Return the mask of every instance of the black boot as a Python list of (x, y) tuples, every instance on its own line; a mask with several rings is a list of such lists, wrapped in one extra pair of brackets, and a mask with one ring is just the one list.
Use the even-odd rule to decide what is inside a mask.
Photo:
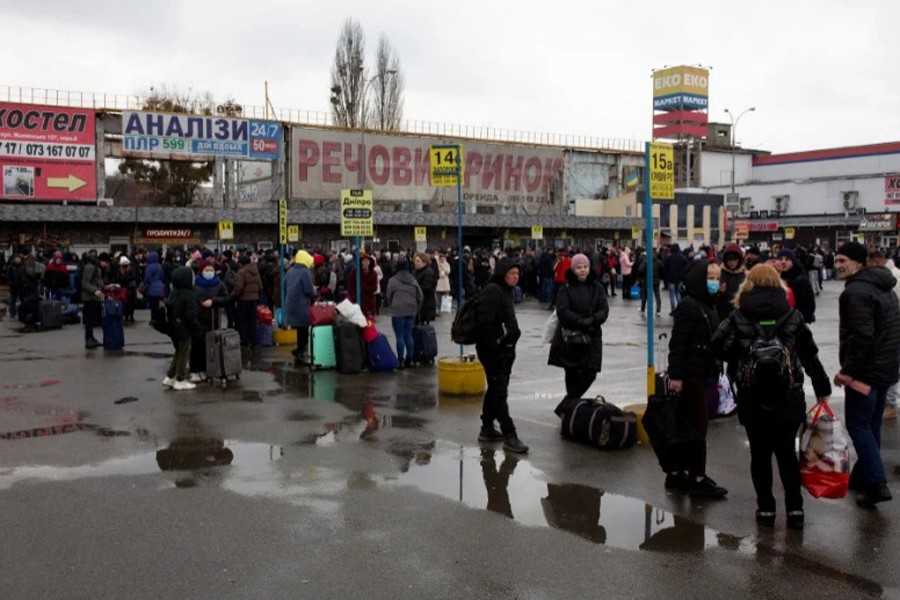
[(483, 426), (479, 433), (478, 438), (478, 442), (498, 442), (504, 440), (504, 435), (493, 426), (489, 427), (485, 427)]
[(861, 507), (868, 508), (872, 508), (878, 503), (892, 500), (892, 496), (889, 489), (886, 484), (879, 484), (868, 487), (864, 493), (857, 498), (857, 504)]
[(512, 434), (505, 437), (503, 446), (504, 450), (515, 453), (528, 453), (529, 447), (522, 442), (517, 436), (516, 434)]

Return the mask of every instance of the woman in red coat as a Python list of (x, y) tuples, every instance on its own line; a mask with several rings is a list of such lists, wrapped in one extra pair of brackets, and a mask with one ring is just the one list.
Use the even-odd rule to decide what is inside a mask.
[[(360, 308), (367, 317), (375, 318), (377, 308), (375, 295), (378, 288), (378, 284), (377, 275), (373, 268), (373, 261), (371, 257), (365, 254), (361, 258), (361, 265), (362, 269), (360, 274), (361, 290)], [(348, 297), (354, 304), (357, 300), (356, 283), (356, 275), (355, 268), (348, 274)]]

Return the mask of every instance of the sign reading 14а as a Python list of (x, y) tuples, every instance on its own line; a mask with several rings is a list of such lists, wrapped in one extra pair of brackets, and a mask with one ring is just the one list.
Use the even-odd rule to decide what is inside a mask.
[(463, 149), (461, 145), (438, 145), (430, 147), (431, 184), (435, 187), (454, 186), (463, 181), (464, 175)]

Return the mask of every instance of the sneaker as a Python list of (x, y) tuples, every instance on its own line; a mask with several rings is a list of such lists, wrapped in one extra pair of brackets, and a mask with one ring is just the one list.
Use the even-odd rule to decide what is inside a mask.
[(787, 527), (791, 529), (803, 529), (804, 526), (805, 516), (804, 512), (801, 508), (800, 510), (795, 510), (787, 512)]
[(173, 390), (189, 390), (194, 389), (197, 387), (195, 383), (191, 383), (190, 381), (176, 381), (173, 386)]
[(727, 495), (728, 490), (717, 485), (715, 481), (708, 477), (704, 477), (700, 482), (692, 482), (689, 493), (691, 497), (705, 498), (720, 499)]
[[(769, 527), (773, 527), (775, 522), (776, 515), (775, 511), (764, 511), (758, 509), (755, 514), (755, 518), (757, 523), (761, 525)], [(791, 513), (788, 513), (788, 521), (790, 522), (790, 518)], [(801, 517), (802, 519), (802, 510), (801, 512)]]
[(489, 429), (482, 428), (479, 433), (478, 438), (478, 442), (498, 442), (504, 440), (504, 435), (494, 427), (492, 427)]
[(91, 339), (86, 342), (85, 347), (87, 349), (95, 349), (101, 347), (102, 347), (102, 343), (98, 341), (95, 339)]
[(199, 383), (204, 381), (206, 379), (199, 373), (191, 373), (189, 380), (190, 382), (195, 383)]
[(176, 381), (176, 380), (167, 376), (162, 382), (162, 385), (165, 387), (171, 388), (175, 385)]
[(504, 450), (515, 453), (528, 453), (529, 447), (519, 440), (516, 435), (510, 435), (505, 438), (503, 445)]
[(676, 491), (684, 492), (689, 491), (691, 485), (690, 480), (687, 474), (683, 472), (676, 473), (670, 473), (666, 475), (665, 482), (665, 488)]
[(892, 496), (886, 484), (881, 484), (868, 487), (870, 488), (857, 498), (857, 502), (858, 506), (866, 508), (872, 508), (878, 503), (892, 500)]
[(886, 405), (884, 409), (883, 416), (883, 420), (889, 420), (897, 418), (897, 411), (896, 406)]

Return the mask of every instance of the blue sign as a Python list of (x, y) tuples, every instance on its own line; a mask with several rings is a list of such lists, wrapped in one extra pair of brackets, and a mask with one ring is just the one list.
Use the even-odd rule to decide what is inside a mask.
[(653, 109), (661, 111), (670, 111), (688, 109), (694, 110), (697, 109), (704, 109), (708, 108), (708, 97), (699, 95), (683, 93), (678, 93), (654, 98), (653, 103)]
[(279, 122), (194, 115), (127, 111), (122, 114), (123, 154), (154, 158), (196, 160), (208, 157), (225, 157), (246, 160), (280, 160), (283, 152), (283, 128)]

